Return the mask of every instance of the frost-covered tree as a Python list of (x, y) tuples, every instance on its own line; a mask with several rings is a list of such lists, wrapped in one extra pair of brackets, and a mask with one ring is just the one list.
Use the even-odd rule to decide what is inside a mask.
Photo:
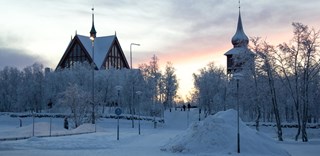
[(309, 29), (308, 26), (304, 25), (301, 23), (292, 23), (294, 30), (293, 29), (294, 36), (290, 43), (284, 43), (279, 45), (280, 52), (277, 56), (281, 69), (280, 71), (283, 76), (288, 90), (294, 103), (298, 125), (298, 131), (295, 138), (297, 141), (301, 130), (302, 134), (302, 141), (307, 142), (308, 140), (306, 129), (306, 125), (309, 115), (310, 102), (312, 97), (311, 92), (311, 87), (314, 82), (319, 74), (319, 52), (317, 49), (319, 46), (319, 32), (314, 29)]
[(103, 114), (105, 113), (105, 109), (106, 107), (109, 108), (109, 112), (111, 112), (110, 108), (114, 107), (115, 105), (115, 101), (117, 101), (116, 97), (114, 94), (114, 90), (115, 86), (113, 82), (116, 82), (116, 78), (113, 76), (111, 75), (114, 73), (114, 69), (111, 69), (107, 72), (96, 72), (95, 77), (95, 100), (99, 106), (103, 106), (102, 107), (101, 113)]
[(4, 67), (4, 69), (0, 71), (0, 111), (5, 111), (9, 112), (19, 110), (20, 106), (19, 108), (18, 99), (19, 95), (18, 93), (20, 85), (22, 85), (21, 83), (22, 77), (22, 73), (17, 68), (11, 67)]
[(161, 79), (162, 75), (160, 70), (159, 68), (158, 61), (159, 61), (157, 56), (155, 55), (154, 55), (149, 63), (149, 64), (144, 63), (139, 65), (139, 68), (142, 74), (147, 86), (145, 89), (146, 90), (145, 95), (145, 96), (149, 98), (153, 101), (152, 103), (154, 111), (153, 112), (159, 115), (160, 115), (161, 105), (157, 104), (156, 106), (156, 103), (161, 103), (161, 90), (162, 86)]
[(179, 86), (177, 78), (175, 73), (175, 69), (172, 64), (171, 62), (167, 62), (165, 70), (162, 81), (164, 93), (164, 100), (165, 108), (171, 108), (173, 105), (174, 99), (177, 95), (177, 91)]
[(63, 108), (59, 107), (55, 107), (59, 102), (60, 96), (58, 96), (58, 95), (66, 90), (68, 86), (76, 84), (84, 90), (89, 91), (91, 91), (92, 80), (91, 77), (91, 71), (92, 71), (89, 64), (84, 62), (85, 63), (74, 63), (72, 67), (71, 68), (67, 68), (63, 70), (59, 70), (47, 72), (45, 74), (45, 81), (44, 98), (46, 105), (50, 100), (53, 104), (53, 111), (59, 112), (63, 111)]
[(80, 87), (76, 84), (70, 84), (67, 88), (62, 94), (61, 92), (61, 97), (59, 103), (63, 106), (65, 106), (70, 109), (71, 115), (72, 113), (71, 118), (74, 123), (74, 126), (77, 127), (81, 125), (82, 123), (87, 122), (92, 119), (88, 119), (92, 116), (88, 115), (91, 114), (90, 96), (91, 95), (89, 92), (85, 91)]
[(36, 63), (31, 66), (29, 66), (23, 69), (22, 76), (22, 84), (19, 89), (19, 102), (21, 106), (24, 110), (28, 110), (38, 112), (40, 112), (44, 107), (43, 91), (44, 85), (44, 72), (43, 65)]
[(213, 62), (211, 62), (205, 68), (201, 69), (199, 74), (193, 74), (194, 81), (194, 85), (197, 91), (199, 100), (200, 101), (200, 105), (199, 107), (205, 110), (207, 114), (212, 114), (218, 111), (223, 110), (224, 107), (223, 104), (224, 91), (225, 87), (226, 75), (224, 74), (224, 70), (225, 69), (216, 67)]
[(279, 95), (277, 94), (278, 90), (276, 89), (275, 80), (276, 71), (275, 69), (276, 63), (271, 55), (275, 53), (275, 48), (265, 42), (259, 47), (256, 47), (256, 53), (263, 61), (261, 68), (261, 69), (265, 74), (267, 78), (268, 89), (270, 93), (271, 103), (272, 103), (274, 115), (276, 120), (277, 130), (278, 139), (279, 141), (283, 141), (282, 135), (281, 120), (279, 109), (279, 101), (278, 99)]

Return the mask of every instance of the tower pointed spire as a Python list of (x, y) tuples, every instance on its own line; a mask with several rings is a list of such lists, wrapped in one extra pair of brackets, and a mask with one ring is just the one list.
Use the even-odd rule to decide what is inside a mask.
[(96, 33), (97, 33), (95, 29), (94, 22), (94, 7), (92, 7), (92, 27), (90, 33), (90, 38), (92, 41), (95, 37), (96, 39)]
[(249, 39), (248, 38), (244, 32), (241, 18), (240, 1), (240, 0), (239, 1), (239, 12), (237, 28), (235, 35), (232, 38), (232, 43), (234, 46), (235, 47), (247, 47), (248, 43), (249, 43)]
[(237, 27), (236, 31), (234, 35), (231, 40), (234, 47), (228, 51), (224, 54), (227, 58), (227, 74), (233, 74), (239, 72), (241, 72), (243, 69), (248, 70), (254, 69), (254, 53), (249, 50), (248, 47), (249, 40), (245, 33), (244, 32), (241, 18), (240, 1), (240, 0), (239, 1), (239, 11)]

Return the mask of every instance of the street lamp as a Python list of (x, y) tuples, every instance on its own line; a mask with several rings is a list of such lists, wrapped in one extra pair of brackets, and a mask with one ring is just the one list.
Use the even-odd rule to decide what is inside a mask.
[(140, 44), (135, 43), (131, 43), (130, 46), (130, 68), (132, 69), (133, 68), (132, 63), (132, 45), (140, 46)]
[(32, 109), (32, 119), (33, 125), (32, 132), (32, 136), (34, 136), (35, 132), (35, 123), (34, 119), (35, 121), (34, 111)]
[(237, 84), (237, 152), (240, 153), (240, 140), (239, 125), (239, 81), (242, 77), (243, 75), (240, 73), (235, 73), (234, 75), (233, 73), (233, 78), (236, 80)]
[[(153, 108), (153, 115), (154, 129), (156, 129), (156, 124), (157, 126), (156, 119), (156, 105), (155, 101), (156, 97), (156, 87), (155, 85), (153, 89), (153, 94), (155, 95), (152, 96)], [(154, 76), (152, 78), (154, 79), (152, 79), (154, 83), (152, 84), (156, 84), (156, 80)]]
[[(93, 35), (91, 35), (90, 39), (92, 42), (92, 62), (93, 66), (92, 73), (92, 124), (95, 124), (95, 108), (94, 93), (94, 72), (95, 68), (94, 61), (94, 44), (95, 36)], [(95, 127), (95, 133), (96, 131), (96, 125)]]
[[(119, 140), (119, 116), (121, 113), (121, 109), (118, 108), (120, 108), (120, 91), (122, 90), (122, 86), (118, 85), (115, 87), (117, 91), (118, 105), (118, 106), (116, 110), (117, 112), (118, 110), (117, 119), (117, 140)], [(120, 110), (120, 112), (118, 111)]]
[[(130, 109), (132, 124), (132, 128), (134, 128), (134, 121), (132, 108), (133, 106), (133, 101), (134, 87), (132, 83), (131, 101), (131, 105)], [(132, 62), (132, 45), (140, 46), (140, 44), (135, 43), (131, 43), (130, 46), (130, 68), (133, 69)], [(133, 84), (133, 81), (132, 82)]]
[(117, 90), (118, 103), (118, 107), (120, 107), (120, 91), (122, 90), (122, 86), (118, 85), (116, 87), (115, 85), (116, 92)]
[(201, 111), (200, 100), (200, 96), (198, 99), (198, 105), (199, 113), (199, 117), (198, 119), (200, 122), (201, 118)]
[(141, 91), (137, 91), (136, 93), (138, 96), (138, 131), (140, 136), (141, 133), (141, 129), (140, 126), (141, 128), (140, 123), (140, 119), (141, 121), (140, 116), (140, 95), (143, 93)]
[(51, 115), (52, 102), (50, 98), (48, 105), (48, 107), (50, 115), (50, 123), (49, 130), (49, 134), (51, 137), (52, 125), (52, 113)]

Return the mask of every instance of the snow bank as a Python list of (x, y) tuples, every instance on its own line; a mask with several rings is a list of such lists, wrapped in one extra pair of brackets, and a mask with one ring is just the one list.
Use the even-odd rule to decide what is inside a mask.
[[(214, 153), (229, 154), (237, 152), (237, 112), (234, 110), (228, 110), (226, 111), (218, 112), (217, 114), (208, 117), (204, 120), (199, 122), (194, 123), (185, 131), (178, 135), (174, 138), (170, 139), (168, 143), (161, 148), (162, 151), (166, 151), (188, 153)], [(258, 155), (289, 155), (286, 151), (276, 146), (275, 141), (260, 133), (248, 127), (240, 120), (240, 144), (241, 154)]]
[(74, 133), (81, 133), (90, 132), (94, 132), (95, 130), (95, 125), (94, 125), (90, 123), (85, 123), (81, 125), (75, 129), (70, 130)]

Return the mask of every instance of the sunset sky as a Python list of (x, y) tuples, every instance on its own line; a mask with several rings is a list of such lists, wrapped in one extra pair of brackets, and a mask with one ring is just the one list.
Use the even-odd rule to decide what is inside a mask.
[[(138, 43), (142, 46), (133, 46), (133, 67), (137, 68), (140, 63), (148, 63), (154, 54), (158, 56), (162, 70), (169, 60), (176, 69), (177, 76), (180, 81), (180, 89), (179, 94), (184, 98), (193, 87), (193, 80), (192, 75), (212, 61), (225, 68), (226, 59), (224, 53), (232, 48), (231, 39), (236, 30), (238, 14), (238, 0), (94, 0), (95, 12), (95, 25), (97, 32), (97, 36), (105, 36), (112, 35), (116, 32), (124, 53), (129, 61), (130, 43)], [(91, 14), (92, 0), (61, 0), (57, 1), (47, 0), (0, 0), (0, 69), (6, 66), (15, 66), (21, 68), (39, 61), (46, 67), (55, 68), (64, 53), (71, 38), (76, 33), (88, 36), (91, 26)], [(292, 35), (292, 22), (300, 22), (316, 29), (320, 29), (320, 0), (305, 0), (259, 0), (255, 1), (241, 0), (241, 13), (244, 30), (248, 37), (260, 36), (275, 45), (284, 42), (288, 42)]]

